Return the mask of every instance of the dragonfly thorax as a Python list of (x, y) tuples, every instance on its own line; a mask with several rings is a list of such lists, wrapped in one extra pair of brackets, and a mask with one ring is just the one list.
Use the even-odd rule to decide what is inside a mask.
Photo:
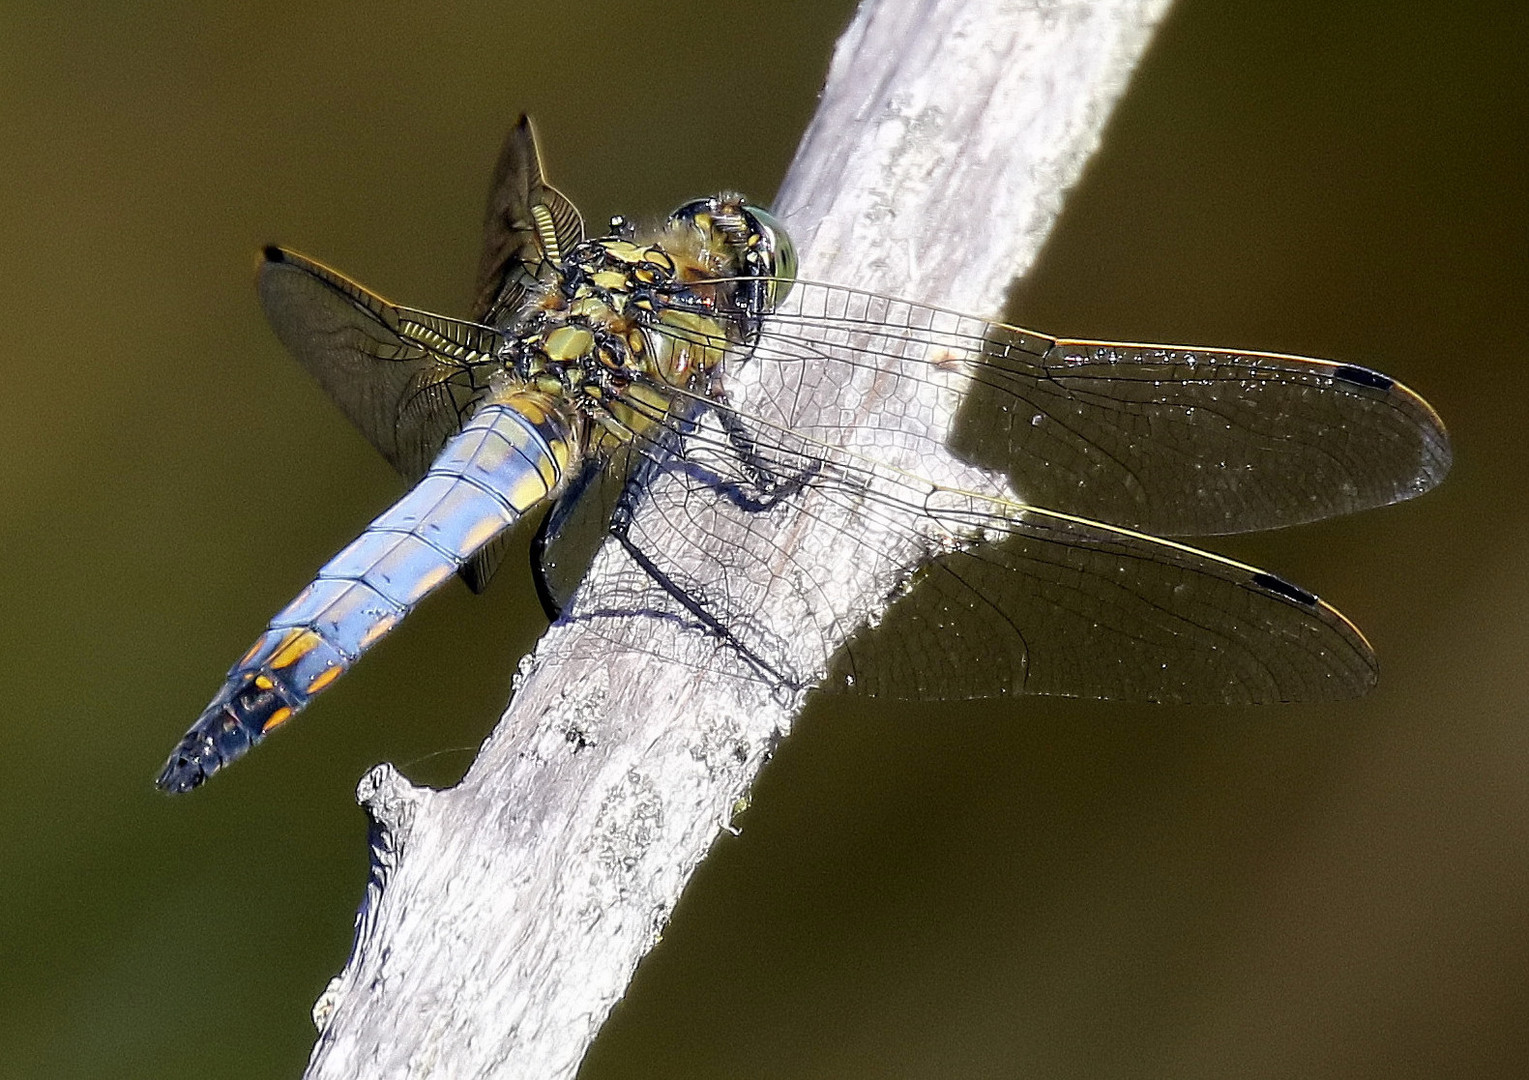
[(794, 277), (797, 258), (789, 237), (773, 216), (730, 193), (684, 203), (655, 235), (643, 240), (625, 219), (613, 219), (611, 235), (579, 243), (555, 269), (520, 321), (511, 371), (521, 379), (551, 393), (560, 393), (588, 408), (604, 404), (637, 382), (701, 393), (718, 371), (728, 346), (749, 342), (758, 331), (761, 317), (782, 300)]
[(520, 319), (506, 359), (512, 380), (561, 399), (620, 438), (641, 432), (666, 413), (674, 390), (705, 396), (710, 390), (729, 347), (751, 339), (775, 296), (778, 241), (740, 208), (743, 204), (719, 198), (694, 202), (672, 216), (655, 239), (642, 243), (629, 228), (577, 245), (556, 269)]
[(692, 347), (677, 348), (655, 330), (678, 318), (695, 320), (697, 331), (708, 339), (726, 336), (727, 328), (715, 317), (715, 303), (680, 280), (681, 264), (658, 244), (641, 245), (615, 236), (580, 243), (518, 323), (509, 362), (513, 375), (550, 392), (561, 393), (573, 401), (599, 403), (640, 381), (674, 387), (692, 387), (715, 362)]

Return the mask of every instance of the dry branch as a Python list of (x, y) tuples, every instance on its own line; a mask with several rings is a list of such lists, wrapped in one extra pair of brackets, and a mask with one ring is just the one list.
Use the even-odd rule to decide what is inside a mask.
[[(613, 649), (591, 622), (554, 625), (527, 664), (514, 701), (462, 784), (446, 792), (415, 789), (388, 765), (372, 771), (359, 794), (374, 818), (374, 878), (352, 958), (314, 1009), (320, 1032), (307, 1077), (570, 1077), (697, 866), (800, 705), (721, 670), (656, 662), (651, 654)], [(1031, 265), (1168, 0), (885, 0), (865, 3), (838, 45), (822, 102), (774, 206), (803, 249), (803, 277), (877, 289), (978, 312), (996, 312), (1007, 284)], [(695, 633), (653, 620), (652, 653), (695, 651)], [(841, 612), (861, 610), (879, 586), (846, 568)], [(795, 554), (833, 546), (808, 523), (779, 540)]]

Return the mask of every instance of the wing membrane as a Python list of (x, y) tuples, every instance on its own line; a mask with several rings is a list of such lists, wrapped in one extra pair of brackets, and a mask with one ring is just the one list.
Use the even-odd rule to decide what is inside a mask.
[[(557, 267), (583, 238), (583, 221), (577, 209), (560, 191), (545, 182), (534, 130), (527, 116), (522, 115), (505, 138), (491, 178), (484, 222), (482, 251), (476, 283), (472, 320), (497, 327), (512, 324), (532, 290), (552, 279)], [(508, 545), (503, 539), (487, 546), (462, 568), (461, 577), (475, 593), (481, 593), (499, 568)]]
[(1276, 576), (1211, 554), (1078, 518), (1028, 508), (1012, 519), (987, 523), (989, 539), (937, 556), (917, 574), (907, 595), (895, 602), (876, 626), (853, 638), (839, 653), (826, 686), (877, 696), (938, 700), (1030, 694), (1186, 704), (1309, 702), (1352, 698), (1366, 693), (1377, 679), (1375, 656), (1360, 632), (1336, 610)]
[(487, 376), (497, 364), (492, 355), (498, 336), (486, 328), (394, 305), (335, 271), (309, 258), (271, 246), (258, 273), (257, 288), (268, 318), (278, 337), (354, 424), (398, 471), (411, 480), (420, 477), (448, 436), (458, 430), (470, 403), (485, 388)]
[[(852, 547), (851, 563), (895, 572), (924, 552), (924, 562), (895, 589), (895, 599), (835, 655), (825, 688), (904, 699), (952, 700), (1025, 694), (1195, 704), (1337, 700), (1363, 695), (1377, 678), (1374, 653), (1357, 628), (1317, 597), (1268, 572), (1177, 543), (1088, 519), (959, 491), (904, 474), (751, 417), (736, 417), (749, 431), (747, 460), (734, 440), (703, 428), (690, 432), (681, 449), (683, 469), (660, 448), (638, 444), (668, 475), (653, 487), (639, 529), (644, 552), (680, 549), (705, 554), (682, 567), (662, 562), (661, 573), (708, 613), (706, 626), (720, 630), (768, 679), (805, 684), (795, 643), (782, 642), (757, 616), (762, 597), (749, 584), (792, 581), (798, 636), (820, 634), (826, 648), (845, 636), (838, 624), (816, 622), (827, 609), (816, 564), (777, 548), (762, 508), (748, 497), (747, 478), (765, 473), (801, 492), (803, 508)], [(686, 619), (652, 577), (633, 572), (608, 585), (609, 595), (578, 598), (588, 613), (656, 612)], [(642, 647), (642, 619), (614, 623), (625, 644)]]
[(606, 540), (613, 513), (628, 488), (634, 470), (641, 468), (641, 453), (629, 445), (610, 449), (596, 459), (564, 490), (544, 521), (533, 546), (536, 583), (541, 601), (551, 616), (565, 611), (587, 572), (600, 545)]
[(557, 266), (583, 238), (582, 217), (568, 198), (544, 181), (534, 131), (527, 116), (522, 115), (505, 139), (491, 179), (485, 219), (483, 245), (475, 292), (473, 320), (498, 326), (517, 314), (529, 291), (550, 278)]
[[(1162, 536), (1224, 534), (1297, 524), (1408, 499), (1436, 485), (1450, 468), (1451, 450), (1442, 422), (1424, 400), (1403, 385), (1367, 368), (1290, 355), (1058, 339), (942, 309), (836, 286), (799, 282), (751, 356), (802, 371), (788, 383), (785, 423), (812, 431), (792, 414), (800, 403), (816, 411), (850, 397), (847, 389), (860, 371), (876, 370), (880, 395), (888, 401), (916, 399), (923, 383), (935, 383), (963, 399), (949, 447), (971, 463), (1008, 474), (1024, 501)], [(884, 407), (874, 418), (903, 439), (921, 440), (921, 420)]]

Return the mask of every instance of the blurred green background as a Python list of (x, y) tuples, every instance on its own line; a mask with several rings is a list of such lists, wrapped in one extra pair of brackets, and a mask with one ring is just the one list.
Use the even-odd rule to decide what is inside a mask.
[[(1256, 711), (1117, 707), (1071, 702), (925, 707), (818, 701), (760, 779), (740, 837), (721, 839), (587, 1061), (584, 1080), (661, 1077), (1521, 1077), (1529, 1074), (1529, 732), (1525, 680), (1526, 274), (1529, 269), (1529, 21), (1519, 0), (1429, 5), (1319, 0), (1251, 5), (1184, 0), (1170, 17), (1010, 315), (1043, 331), (1306, 352), (1379, 367), (1425, 393), (1452, 426), (1458, 465), (1444, 488), (1420, 501), (1332, 523), (1212, 545), (1321, 592), (1368, 632), (1384, 663), (1380, 689), (1360, 704)], [(367, 863), (354, 782), (381, 759), (433, 784), (456, 779), (503, 706), (513, 668), (542, 627), (517, 556), (483, 599), (454, 586), (430, 602), (286, 735), (191, 799), (166, 799), (150, 783), (164, 756), (271, 613), (399, 491), (396, 478), (299, 372), (264, 326), (251, 286), (257, 246), (273, 239), (315, 254), (392, 297), (450, 313), (467, 309), (485, 180), (506, 124), (523, 108), (538, 119), (552, 176), (597, 223), (616, 210), (649, 217), (722, 185), (769, 197), (808, 119), (848, 3), (614, 4), (8, 3), (0, 7), (0, 315), (9, 329), (0, 348), (0, 692), (0, 1077), (278, 1077), (298, 1074), (313, 1039), (309, 1008), (345, 958)]]

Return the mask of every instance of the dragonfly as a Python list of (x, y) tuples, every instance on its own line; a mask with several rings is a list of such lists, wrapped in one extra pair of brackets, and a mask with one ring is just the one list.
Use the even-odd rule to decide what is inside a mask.
[[(929, 700), (1029, 694), (1175, 703), (1330, 701), (1363, 695), (1377, 679), (1376, 655), (1356, 626), (1310, 592), (1272, 573), (1189, 546), (1179, 539), (1295, 525), (1412, 498), (1443, 480), (1452, 456), (1443, 422), (1422, 398), (1392, 378), (1360, 365), (1281, 354), (1059, 338), (882, 294), (802, 279), (787, 229), (768, 211), (728, 192), (687, 202), (651, 231), (615, 217), (606, 235), (590, 238), (573, 203), (546, 180), (531, 123), (522, 115), (505, 140), (492, 177), (473, 312), (462, 320), (394, 304), (323, 264), (285, 248), (267, 247), (256, 283), (276, 336), (411, 488), (325, 565), (238, 661), (158, 774), (162, 790), (188, 792), (287, 722), (453, 575), (481, 592), (502, 562), (510, 529), (539, 512), (532, 575), (550, 617), (598, 614), (614, 639), (641, 648), (645, 616), (674, 619), (741, 659), (744, 671), (777, 685)], [(814, 570), (772, 551), (766, 526), (807, 505), (863, 563), (892, 568), (885, 596), (825, 631)], [(751, 586), (764, 579), (798, 599), (806, 635), (824, 639), (823, 654), (808, 662), (755, 619)], [(595, 538), (612, 540), (624, 566), (602, 594), (580, 584)], [(927, 401), (943, 402), (959, 419), (949, 435), (930, 434)], [(875, 416), (869, 443), (835, 419), (857, 409)], [(957, 472), (925, 477), (920, 464), (954, 456)], [(669, 553), (677, 546), (708, 555), (684, 566)]]

